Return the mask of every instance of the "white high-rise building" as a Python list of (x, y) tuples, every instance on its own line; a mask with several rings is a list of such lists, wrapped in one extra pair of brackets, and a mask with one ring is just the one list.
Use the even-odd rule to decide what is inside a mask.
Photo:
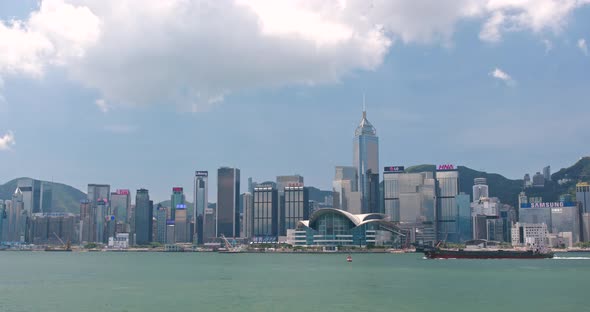
[(482, 198), (488, 198), (489, 196), (489, 188), (487, 184), (487, 179), (485, 178), (476, 178), (474, 179), (473, 192), (473, 202), (476, 202)]

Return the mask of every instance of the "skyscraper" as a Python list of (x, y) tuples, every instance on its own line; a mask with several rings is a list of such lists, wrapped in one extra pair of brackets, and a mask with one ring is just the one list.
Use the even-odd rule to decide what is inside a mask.
[(469, 195), (462, 192), (456, 196), (456, 202), (458, 206), (458, 225), (459, 237), (458, 241), (463, 242), (467, 241), (472, 239), (472, 218), (471, 214), (470, 197)]
[(176, 210), (179, 208), (184, 209), (182, 208), (186, 209), (185, 200), (185, 196), (183, 192), (183, 188), (181, 187), (173, 187), (172, 191), (171, 200), (171, 219), (175, 219), (176, 217)]
[[(89, 230), (92, 230), (87, 238), (89, 242), (103, 242), (104, 237), (98, 235), (104, 235), (104, 220), (110, 208), (110, 185), (104, 184), (88, 184), (88, 190), (87, 197), (90, 207), (89, 206), (90, 219)], [(99, 209), (98, 205), (100, 201), (101, 205)]]
[(378, 173), (373, 173), (372, 170), (368, 170), (367, 173), (368, 183), (368, 187), (367, 192), (368, 196), (366, 201), (368, 204), (366, 213), (382, 213), (381, 208), (381, 197), (380, 180), (379, 182), (380, 177)]
[(221, 236), (222, 234), (227, 237), (239, 237), (240, 232), (239, 225), (239, 206), (240, 184), (240, 170), (236, 168), (222, 167), (218, 169), (218, 189), (216, 215), (217, 225), (217, 231), (216, 236)]
[(297, 186), (288, 186), (284, 188), (283, 206), (282, 204), (283, 210), (279, 215), (281, 216), (280, 225), (281, 231), (280, 235), (286, 235), (286, 230), (296, 228), (298, 222), (304, 220), (308, 220), (310, 215), (309, 200), (309, 189), (301, 185)]
[(581, 203), (582, 214), (583, 213), (590, 213), (590, 184), (586, 182), (581, 182), (583, 183), (578, 183), (576, 186), (576, 201), (580, 203)]
[(349, 166), (335, 166), (335, 176), (333, 182), (333, 207), (355, 214), (361, 214), (361, 194), (358, 190), (358, 177), (356, 168)]
[(536, 188), (541, 188), (545, 186), (545, 179), (544, 175), (539, 172), (538, 172), (533, 176), (532, 181), (532, 186)]
[(190, 242), (190, 234), (189, 225), (186, 206), (185, 208), (179, 205), (176, 209), (175, 224), (175, 242), (179, 243), (183, 243)]
[(94, 215), (91, 211), (91, 205), (89, 199), (84, 199), (86, 200), (81, 200), (80, 205), (80, 224), (79, 229), (80, 233), (79, 242), (93, 242), (94, 233), (94, 224), (93, 215)]
[(197, 244), (204, 244), (205, 242), (204, 238), (205, 216), (205, 210), (208, 205), (208, 171), (195, 171), (194, 188), (194, 210), (193, 215), (195, 219), (195, 234), (196, 238), (193, 238)]
[(440, 165), (436, 173), (437, 193), (436, 217), (437, 239), (453, 242), (459, 242), (458, 221), (459, 213), (456, 201), (456, 197), (459, 193), (459, 171), (452, 165)]
[(135, 241), (137, 245), (144, 245), (149, 244), (152, 240), (152, 230), (153, 226), (152, 222), (153, 218), (153, 202), (149, 198), (149, 194), (148, 190), (144, 189), (139, 189), (136, 194), (135, 219)]
[(253, 216), (252, 218), (253, 210), (253, 195), (248, 192), (242, 194), (240, 200), (242, 207), (243, 215), (242, 220), (242, 237), (248, 238), (252, 238)]
[(17, 188), (21, 194), (22, 200), (23, 208), (26, 213), (30, 215), (33, 213), (37, 213), (39, 208), (38, 198), (34, 198), (34, 195), (38, 193), (34, 189), (35, 184), (33, 179), (26, 178), (24, 179), (19, 179), (17, 182)]
[(549, 166), (547, 166), (543, 168), (543, 176), (545, 180), (550, 181), (551, 179), (551, 167)]
[(52, 208), (53, 198), (52, 188), (51, 184), (45, 182), (41, 182), (41, 190), (40, 207), (40, 211), (38, 212), (43, 212), (45, 213), (52, 212)]
[(87, 197), (91, 204), (96, 204), (96, 202), (100, 199), (104, 200), (108, 203), (110, 203), (110, 185), (104, 184), (88, 184), (88, 190)]
[(112, 215), (115, 215), (117, 223), (129, 223), (130, 216), (131, 196), (129, 189), (119, 189), (115, 192), (111, 193), (111, 201), (110, 206)]
[(278, 193), (279, 202), (278, 213), (279, 226), (278, 231), (280, 236), (286, 236), (285, 219), (285, 188), (289, 186), (303, 186), (304, 182), (304, 178), (300, 175), (294, 174), (296, 175), (276, 176), (276, 186)]
[(272, 185), (261, 185), (255, 188), (254, 187), (253, 201), (253, 236), (260, 237), (278, 236), (278, 192)]
[(436, 240), (435, 227), (435, 180), (432, 172), (412, 173), (405, 173), (403, 166), (384, 167), (383, 195), (384, 203), (384, 213), (388, 216), (390, 220), (397, 223), (406, 236), (403, 239), (405, 244), (417, 242), (427, 244), (434, 244)]
[(579, 206), (581, 218), (580, 220), (581, 226), (580, 236), (582, 241), (590, 241), (590, 184), (586, 182), (576, 184), (576, 201)]
[(157, 224), (157, 242), (162, 244), (166, 244), (167, 242), (167, 228), (168, 212), (166, 207), (162, 207), (160, 206), (157, 210), (156, 220)]
[(379, 152), (378, 139), (375, 128), (373, 126), (367, 119), (365, 110), (363, 110), (362, 118), (360, 123), (355, 132), (353, 155), (353, 165), (356, 169), (358, 176), (358, 189), (361, 195), (361, 213), (367, 213), (372, 210), (375, 211), (379, 208), (370, 207), (369, 196), (370, 189), (369, 182), (369, 171), (374, 174), (379, 174)]
[(95, 242), (106, 243), (108, 238), (105, 234), (105, 231), (108, 205), (106, 199), (100, 199), (96, 202), (95, 215)]
[(7, 224), (6, 220), (7, 220), (6, 206), (5, 206), (4, 202), (5, 201), (0, 199), (0, 242), (1, 242), (5, 241), (4, 236), (4, 230)]

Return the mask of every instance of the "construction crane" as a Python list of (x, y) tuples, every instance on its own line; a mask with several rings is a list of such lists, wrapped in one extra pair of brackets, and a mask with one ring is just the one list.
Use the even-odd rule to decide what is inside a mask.
[(60, 242), (64, 248), (65, 251), (70, 251), (71, 249), (71, 244), (69, 240), (68, 241), (66, 244), (54, 231), (53, 234)]
[(239, 247), (234, 247), (222, 233), (221, 236), (221, 237), (224, 242), (225, 246), (226, 250), (227, 249), (226, 253), (237, 253), (242, 252), (241, 248)]

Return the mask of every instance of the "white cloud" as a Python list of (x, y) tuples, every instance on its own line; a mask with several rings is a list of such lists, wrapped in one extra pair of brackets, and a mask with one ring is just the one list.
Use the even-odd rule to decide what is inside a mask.
[(37, 11), (32, 12), (27, 21), (14, 20), (4, 23), (0, 21), (0, 73), (24, 73), (36, 77), (42, 76), (47, 65), (56, 65), (65, 64), (69, 59), (83, 57), (86, 49), (96, 42), (98, 38), (100, 25), (99, 18), (92, 13), (87, 7), (75, 6), (67, 3), (63, 0), (44, 0)]
[(464, 20), (475, 20), (482, 23), (480, 40), (498, 42), (506, 32), (523, 31), (560, 33), (572, 12), (590, 0), (455, 0), (451, 1), (429, 0), (327, 0), (323, 1), (309, 0), (167, 0), (43, 0), (38, 9), (25, 20), (0, 22), (0, 74), (24, 74), (39, 78), (51, 65), (63, 68), (71, 78), (86, 87), (98, 90), (105, 103), (119, 103), (131, 105), (156, 104), (173, 104), (195, 112), (205, 110), (223, 100), (224, 95), (242, 89), (302, 84), (312, 85), (335, 82), (358, 70), (373, 70), (380, 66), (391, 45), (396, 42), (445, 45), (451, 41), (457, 23)]
[(508, 74), (502, 70), (498, 68), (495, 68), (491, 73), (490, 71), (490, 76), (492, 76), (492, 77), (500, 80), (505, 82), (506, 84), (510, 86), (514, 86), (515, 84), (515, 82), (513, 78)]
[(545, 47), (545, 53), (549, 53), (553, 48), (553, 44), (550, 40), (546, 39), (542, 40), (543, 44)]
[(110, 107), (104, 99), (97, 99), (95, 102), (95, 103), (101, 112), (105, 113), (109, 112), (110, 108)]
[(10, 150), (12, 146), (14, 146), (16, 143), (14, 135), (12, 131), (8, 131), (7, 133), (0, 137), (0, 151), (3, 151)]
[(577, 43), (578, 48), (586, 55), (588, 55), (588, 49), (586, 41), (582, 38), (583, 39), (579, 39)]
[(480, 34), (480, 38), (485, 41), (495, 42), (500, 40), (502, 33), (507, 32), (528, 30), (538, 33), (545, 31), (550, 31), (554, 33), (560, 33), (566, 25), (571, 14), (574, 10), (590, 3), (590, 0), (488, 0), (479, 2), (484, 4), (482, 10), (484, 15), (490, 16), (487, 21)]

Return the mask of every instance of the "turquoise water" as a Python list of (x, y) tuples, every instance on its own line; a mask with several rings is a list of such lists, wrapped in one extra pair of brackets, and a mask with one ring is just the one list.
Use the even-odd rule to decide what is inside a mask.
[(562, 255), (571, 259), (521, 260), (424, 260), (420, 254), (356, 254), (352, 263), (347, 263), (343, 254), (230, 254), (196, 253), (87, 253), (0, 252), (0, 312), (53, 311), (67, 312), (72, 311), (266, 311), (430, 311), (589, 311), (590, 267), (590, 254)]

